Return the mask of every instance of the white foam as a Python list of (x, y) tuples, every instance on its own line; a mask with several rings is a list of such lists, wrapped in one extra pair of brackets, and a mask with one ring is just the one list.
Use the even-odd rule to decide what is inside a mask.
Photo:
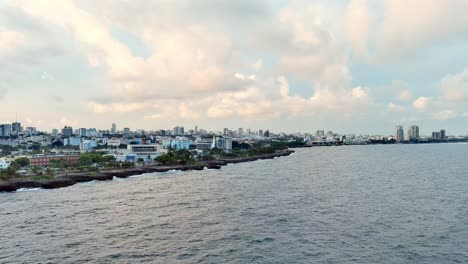
[(18, 192), (26, 192), (35, 191), (42, 190), (42, 188), (21, 188), (15, 191)]

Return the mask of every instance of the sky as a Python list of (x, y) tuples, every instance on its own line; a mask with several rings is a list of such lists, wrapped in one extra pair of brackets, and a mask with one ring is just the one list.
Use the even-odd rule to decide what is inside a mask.
[(276, 1), (250, 0), (75, 0), (0, 0), (0, 123), (13, 122), (17, 116), (24, 126), (34, 126), (46, 130), (66, 126), (110, 129), (112, 122), (120, 128), (163, 129), (181, 125), (189, 129), (195, 126), (212, 130), (247, 128), (289, 132), (311, 132), (320, 129), (346, 133), (393, 134), (396, 125), (419, 125), (422, 134), (429, 135), (432, 131), (446, 129), (449, 134), (468, 134), (468, 0), (427, 1), (423, 0), (280, 0)]

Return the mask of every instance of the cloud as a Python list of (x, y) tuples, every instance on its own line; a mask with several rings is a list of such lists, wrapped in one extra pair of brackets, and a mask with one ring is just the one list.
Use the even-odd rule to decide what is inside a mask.
[(78, 120), (74, 120), (69, 118), (65, 116), (63, 116), (60, 120), (60, 124), (64, 126), (70, 126), (75, 127), (79, 124)]
[(368, 52), (368, 43), (370, 36), (370, 29), (375, 19), (373, 14), (368, 5), (368, 0), (353, 0), (348, 3), (345, 14), (344, 19), (345, 31), (357, 55), (361, 57), (362, 60), (367, 60), (369, 55)]
[(406, 109), (403, 106), (396, 104), (392, 102), (391, 101), (388, 105), (388, 109), (394, 112), (402, 112)]
[(437, 120), (445, 120), (452, 119), (456, 117), (457, 117), (457, 113), (452, 110), (444, 110), (442, 111), (437, 113), (433, 115), (433, 118)]
[(399, 100), (404, 102), (408, 102), (412, 100), (413, 96), (410, 90), (404, 90), (400, 92), (399, 96)]
[(416, 110), (421, 111), (425, 111), (427, 109), (430, 102), (430, 99), (426, 97), (420, 97), (413, 102), (413, 106)]
[(443, 43), (462, 38), (468, 31), (467, 27), (468, 19), (464, 14), (468, 8), (468, 1), (462, 0), (429, 2), (424, 0), (390, 0), (376, 1), (354, 0), (349, 3), (344, 20), (348, 38), (353, 46), (355, 53), (363, 57), (371, 52), (373, 62), (389, 60), (402, 59), (422, 46), (427, 47), (436, 43)]
[(440, 83), (440, 87), (444, 100), (455, 102), (468, 101), (468, 69), (466, 69), (462, 72), (457, 74), (452, 75), (448, 75), (443, 78)]

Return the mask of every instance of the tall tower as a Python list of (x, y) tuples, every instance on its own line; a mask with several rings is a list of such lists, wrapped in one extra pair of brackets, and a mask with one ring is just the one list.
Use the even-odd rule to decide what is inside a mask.
[(397, 142), (403, 142), (404, 138), (404, 131), (403, 126), (399, 125), (400, 126), (396, 126), (396, 137), (395, 137)]

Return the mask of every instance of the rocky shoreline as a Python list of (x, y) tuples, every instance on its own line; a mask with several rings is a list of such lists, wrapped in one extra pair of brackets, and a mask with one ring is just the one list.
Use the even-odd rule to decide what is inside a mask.
[(281, 157), (290, 155), (295, 152), (291, 149), (276, 153), (244, 158), (228, 159), (223, 159), (211, 161), (205, 161), (197, 165), (185, 165), (163, 166), (146, 166), (139, 168), (103, 171), (96, 173), (92, 175), (88, 172), (70, 174), (65, 176), (59, 176), (53, 179), (46, 180), (15, 179), (7, 181), (0, 181), (0, 192), (13, 192), (23, 188), (37, 188), (50, 189), (66, 187), (82, 182), (87, 182), (95, 180), (100, 181), (112, 180), (114, 177), (121, 178), (127, 178), (131, 176), (139, 175), (147, 173), (161, 172), (165, 172), (173, 170), (185, 171), (211, 169), (221, 169), (222, 166), (233, 163), (238, 163), (269, 159), (273, 159), (276, 157)]

